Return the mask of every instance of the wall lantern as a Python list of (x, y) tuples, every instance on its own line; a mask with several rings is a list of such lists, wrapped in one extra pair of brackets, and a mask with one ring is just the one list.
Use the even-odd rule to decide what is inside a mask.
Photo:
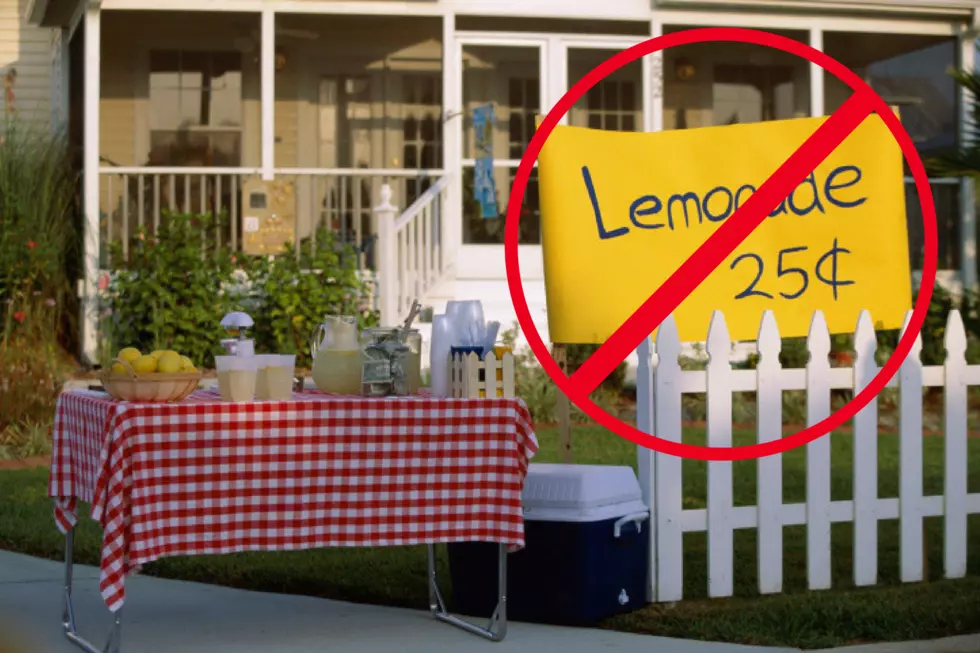
[(689, 81), (695, 77), (696, 71), (693, 63), (686, 58), (679, 58), (675, 63), (675, 76), (681, 81)]

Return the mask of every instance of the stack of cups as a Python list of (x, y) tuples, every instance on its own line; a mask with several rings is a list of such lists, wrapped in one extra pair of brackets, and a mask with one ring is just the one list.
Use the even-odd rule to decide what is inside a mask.
[(450, 351), (454, 343), (454, 329), (449, 317), (443, 314), (433, 316), (430, 347), (430, 360), (431, 392), (434, 397), (447, 397), (450, 393)]

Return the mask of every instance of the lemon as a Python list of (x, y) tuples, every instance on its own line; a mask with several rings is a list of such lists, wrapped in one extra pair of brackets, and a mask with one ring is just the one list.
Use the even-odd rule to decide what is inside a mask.
[(125, 374), (126, 370), (122, 363), (116, 363), (111, 366), (111, 372), (115, 374)]
[(117, 358), (121, 359), (129, 363), (131, 363), (142, 355), (140, 351), (133, 347), (128, 347), (123, 349), (118, 353)]
[(182, 366), (181, 368), (183, 372), (193, 372), (197, 370), (193, 362), (186, 356), (182, 356), (181, 359)]
[(157, 360), (157, 371), (161, 373), (169, 374), (181, 372), (182, 362), (181, 357), (176, 352), (166, 352)]
[(157, 360), (151, 355), (142, 355), (134, 361), (131, 364), (135, 372), (143, 374), (149, 373), (153, 373), (157, 371)]

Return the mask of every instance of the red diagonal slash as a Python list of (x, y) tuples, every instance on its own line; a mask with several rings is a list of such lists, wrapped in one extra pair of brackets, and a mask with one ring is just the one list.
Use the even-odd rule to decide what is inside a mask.
[(686, 298), (717, 268), (813, 170), (871, 114), (874, 96), (866, 93), (854, 93), (777, 170), (756, 192), (697, 249), (591, 357), (586, 360), (570, 378), (571, 389), (580, 396), (588, 395)]

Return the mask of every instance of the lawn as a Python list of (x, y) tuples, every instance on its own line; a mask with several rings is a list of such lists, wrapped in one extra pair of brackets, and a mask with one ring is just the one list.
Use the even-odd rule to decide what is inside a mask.
[[(980, 515), (970, 520), (969, 577), (955, 581), (942, 580), (942, 519), (927, 519), (929, 582), (903, 586), (898, 584), (898, 522), (880, 523), (879, 587), (853, 589), (850, 524), (833, 525), (834, 590), (806, 592), (804, 527), (785, 528), (785, 594), (757, 597), (755, 531), (736, 531), (735, 598), (707, 599), (706, 539), (703, 534), (685, 534), (685, 600), (674, 605), (654, 605), (604, 623), (602, 627), (668, 636), (744, 643), (819, 648), (858, 642), (931, 638), (980, 631)], [(427, 606), (424, 547), (369, 549), (345, 549), (164, 559), (147, 566), (143, 573), (266, 591), (305, 594), (352, 601), (422, 608)], [(64, 542), (53, 524), (50, 501), (46, 495), (46, 469), (0, 471), (0, 547), (60, 560)], [(575, 427), (572, 438), (576, 462), (635, 465), (635, 446), (594, 426)], [(851, 497), (852, 451), (850, 434), (832, 436), (833, 500)], [(879, 496), (898, 496), (898, 440), (886, 434), (880, 438)], [(784, 502), (802, 502), (805, 498), (805, 450), (784, 454)], [(925, 493), (942, 493), (942, 437), (927, 437), (924, 444)], [(684, 461), (685, 508), (705, 506), (705, 462)], [(76, 561), (97, 565), (100, 534), (97, 525), (85, 516), (76, 539)], [(735, 463), (735, 505), (754, 505), (756, 465), (753, 461)], [(540, 430), (541, 451), (534, 462), (558, 461), (557, 434), (552, 428)], [(969, 447), (970, 492), (980, 492), (980, 438), (973, 438)], [(704, 431), (690, 428), (684, 441), (704, 445)], [(750, 432), (735, 432), (735, 445), (749, 444), (755, 436)], [(444, 555), (440, 569), (445, 589), (450, 589)]]

